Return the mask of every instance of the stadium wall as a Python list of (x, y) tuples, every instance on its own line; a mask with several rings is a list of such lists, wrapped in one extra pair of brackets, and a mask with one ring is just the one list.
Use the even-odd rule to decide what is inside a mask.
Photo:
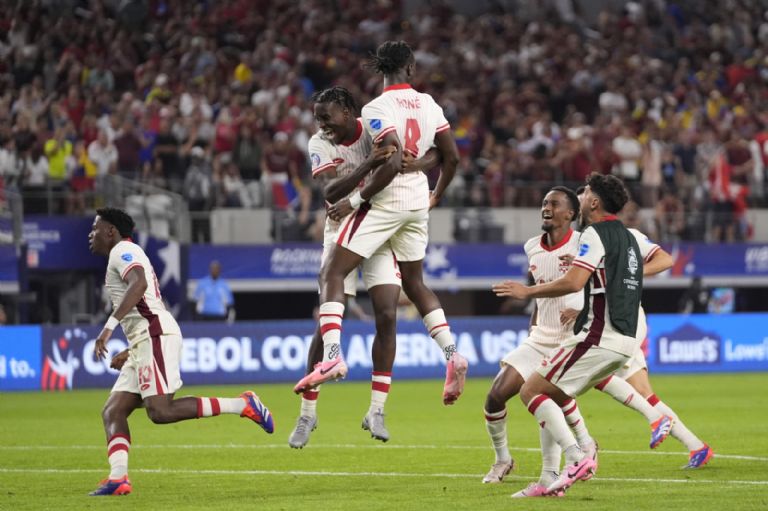
[[(233, 323), (181, 323), (185, 338), (181, 362), (182, 376), (185, 384), (248, 384), (274, 382), (296, 382), (304, 373), (306, 354), (315, 326), (314, 321), (272, 321)], [(768, 371), (768, 338), (763, 327), (768, 319), (768, 314), (702, 315), (651, 315), (649, 319), (648, 366), (652, 373), (664, 373)], [(93, 359), (93, 345), (101, 327), (61, 325), (57, 326), (13, 326), (0, 328), (0, 391), (21, 390), (63, 391), (81, 388), (110, 388), (117, 374), (107, 363)], [(522, 317), (465, 317), (452, 319), (452, 327), (459, 349), (470, 361), (470, 376), (490, 378), (497, 373), (499, 360), (526, 338), (529, 319)], [(399, 379), (443, 378), (445, 363), (439, 350), (418, 321), (401, 321), (398, 325), (398, 350), (394, 372)], [(348, 379), (369, 381), (371, 368), (370, 347), (375, 333), (372, 322), (345, 321), (343, 348), (350, 371)], [(127, 347), (121, 331), (117, 333), (108, 345), (111, 355)]]

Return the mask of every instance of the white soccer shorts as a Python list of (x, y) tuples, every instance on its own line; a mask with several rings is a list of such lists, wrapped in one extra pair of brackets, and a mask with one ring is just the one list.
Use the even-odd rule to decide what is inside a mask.
[(505, 355), (500, 362), (501, 366), (507, 365), (512, 367), (521, 375), (524, 380), (528, 380), (533, 373), (541, 364), (543, 359), (552, 351), (551, 347), (532, 342), (530, 337), (514, 349)]
[(424, 259), (428, 242), (428, 226), (429, 212), (427, 208), (418, 210), (408, 211), (391, 210), (378, 207), (371, 207), (368, 203), (364, 203), (360, 208), (344, 220), (335, 241), (339, 245), (365, 258), (369, 258), (384, 244), (388, 241), (398, 261), (405, 262), (419, 261)]
[(183, 384), (180, 374), (180, 362), (182, 347), (182, 337), (178, 335), (162, 335), (138, 341), (130, 347), (128, 359), (123, 366), (113, 387), (111, 392), (127, 392), (141, 395), (142, 399), (152, 396), (175, 393)]
[[(367, 259), (363, 260), (360, 266), (349, 273), (344, 280), (344, 291), (347, 296), (356, 296), (358, 273), (362, 272), (363, 282), (366, 290), (379, 285), (392, 285), (401, 286), (401, 276), (397, 261), (388, 242), (380, 247)], [(324, 265), (335, 243), (333, 238), (326, 237), (320, 264)]]

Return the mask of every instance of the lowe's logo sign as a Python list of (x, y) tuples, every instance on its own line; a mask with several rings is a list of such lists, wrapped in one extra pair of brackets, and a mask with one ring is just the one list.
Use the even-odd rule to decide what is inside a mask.
[(658, 363), (663, 364), (717, 364), (720, 360), (720, 349), (721, 341), (719, 336), (705, 332), (691, 325), (685, 325), (670, 333), (662, 333), (658, 338)]

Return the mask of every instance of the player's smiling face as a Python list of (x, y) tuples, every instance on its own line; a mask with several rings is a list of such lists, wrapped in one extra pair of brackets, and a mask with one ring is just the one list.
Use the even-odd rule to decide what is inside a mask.
[(565, 193), (558, 191), (550, 191), (545, 197), (542, 202), (541, 212), (542, 220), (542, 230), (549, 232), (557, 228), (561, 228), (570, 224), (572, 219), (573, 210), (570, 206), (570, 202)]
[(318, 127), (333, 144), (339, 144), (346, 140), (350, 139), (354, 134), (354, 123), (354, 119), (350, 114), (347, 109), (334, 102), (325, 102), (323, 103), (316, 103), (314, 107), (314, 116)]

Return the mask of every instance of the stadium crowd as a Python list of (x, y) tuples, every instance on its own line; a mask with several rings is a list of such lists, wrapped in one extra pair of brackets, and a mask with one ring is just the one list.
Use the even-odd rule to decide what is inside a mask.
[[(444, 206), (538, 207), (544, 192), (557, 182), (576, 187), (592, 169), (615, 174), (626, 181), (634, 200), (623, 214), (655, 239), (749, 240), (751, 231), (745, 215), (748, 206), (765, 206), (768, 147), (768, 12), (760, 2), (689, 0), (628, 2), (620, 12), (603, 11), (589, 25), (569, 1), (512, 3), (475, 17), (462, 16), (443, 2), (424, 2), (424, 7), (407, 15), (399, 0), (310, 0), (134, 1), (86, 0), (20, 2), (0, 0), (0, 172), (3, 190), (22, 190), (27, 212), (46, 211), (45, 192), (61, 198), (57, 210), (74, 214), (104, 203), (113, 175), (182, 193), (193, 212), (219, 207), (270, 207), (291, 212), (308, 233), (322, 204), (311, 181), (306, 146), (315, 129), (310, 94), (336, 83), (350, 89), (361, 105), (379, 93), (380, 80), (359, 64), (384, 39), (404, 39), (413, 46), (418, 59), (414, 87), (431, 93), (444, 108), (461, 151), (459, 172)], [(639, 208), (655, 211), (651, 218), (639, 215)]]

